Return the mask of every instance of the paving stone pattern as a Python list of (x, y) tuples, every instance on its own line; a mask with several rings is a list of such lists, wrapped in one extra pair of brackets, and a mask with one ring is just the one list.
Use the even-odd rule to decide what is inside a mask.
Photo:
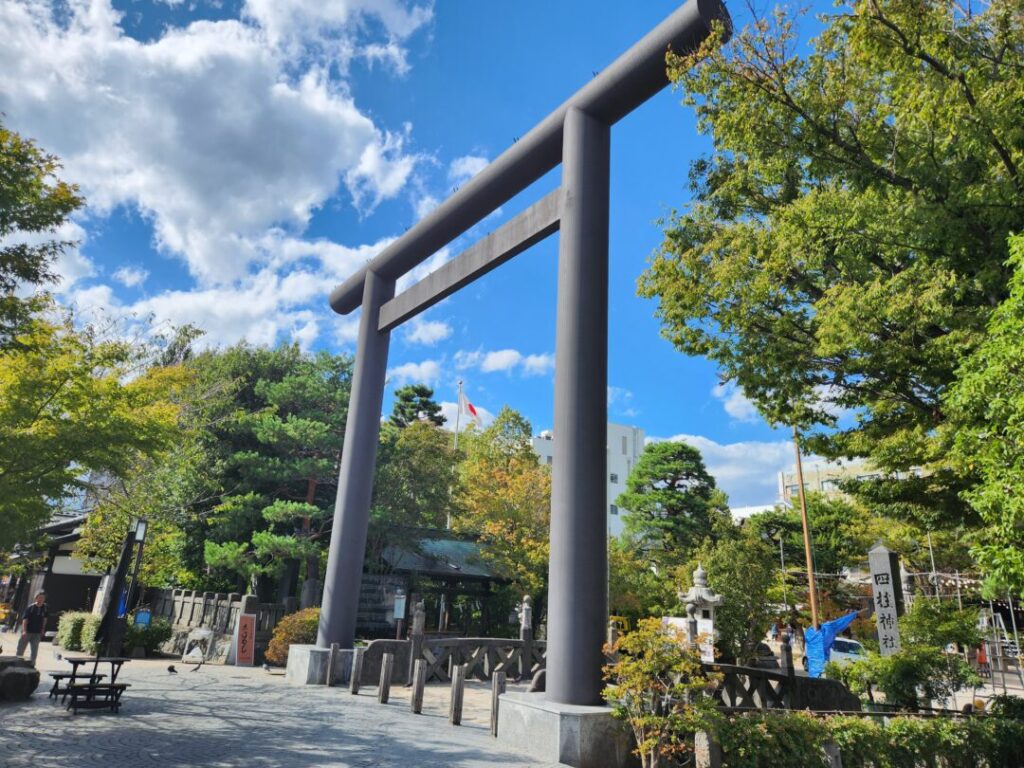
[(244, 766), (248, 768), (294, 767), (299, 768), (377, 766), (495, 768), (546, 767), (494, 740), (487, 731), (489, 694), (482, 684), (467, 693), (465, 725), (454, 728), (447, 723), (447, 688), (428, 686), (423, 715), (409, 713), (409, 689), (394, 685), (390, 704), (378, 705), (373, 686), (353, 697), (345, 688), (290, 687), (281, 676), (258, 669), (206, 666), (196, 672), (176, 661), (177, 675), (167, 673), (168, 661), (135, 661), (126, 665), (118, 680), (132, 684), (124, 696), (121, 713), (83, 712), (75, 716), (47, 698), (49, 679), (45, 672), (66, 668), (45, 645), (39, 652), (45, 680), (28, 703), (0, 704), (0, 765), (4, 768), (147, 768), (151, 766)]

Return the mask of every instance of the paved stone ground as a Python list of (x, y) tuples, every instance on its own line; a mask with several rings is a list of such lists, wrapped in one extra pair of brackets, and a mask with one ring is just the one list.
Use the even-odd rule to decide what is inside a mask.
[(451, 727), (447, 721), (447, 687), (428, 686), (423, 715), (410, 714), (408, 689), (393, 686), (389, 705), (377, 704), (375, 688), (367, 688), (357, 697), (340, 688), (290, 686), (281, 675), (258, 669), (206, 666), (195, 672), (176, 661), (177, 675), (167, 673), (169, 661), (139, 660), (126, 664), (118, 680), (130, 683), (120, 715), (88, 710), (74, 716), (48, 698), (49, 671), (69, 668), (46, 643), (40, 649), (39, 666), (45, 678), (36, 694), (25, 704), (0, 704), (0, 765), (4, 768), (138, 768), (184, 766), (267, 768), (286, 766), (299, 768), (375, 766), (489, 768), (555, 768), (554, 764), (541, 764), (499, 743), (489, 735), (489, 693), (481, 682), (467, 691), (463, 727)]

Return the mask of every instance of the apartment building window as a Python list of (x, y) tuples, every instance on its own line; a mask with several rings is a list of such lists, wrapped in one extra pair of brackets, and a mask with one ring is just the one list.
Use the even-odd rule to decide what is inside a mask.
[(619, 475), (615, 473), (611, 473), (610, 476), (610, 482), (616, 485), (619, 481), (618, 476)]
[(610, 514), (613, 515), (618, 515), (618, 508), (615, 504), (611, 504), (610, 507)]
[(548, 466), (551, 466), (553, 462), (553, 457), (551, 456), (547, 456), (546, 458), (546, 462)]
[(627, 436), (622, 436), (621, 440), (622, 454), (627, 456), (628, 450), (627, 452), (628, 444), (628, 440)]

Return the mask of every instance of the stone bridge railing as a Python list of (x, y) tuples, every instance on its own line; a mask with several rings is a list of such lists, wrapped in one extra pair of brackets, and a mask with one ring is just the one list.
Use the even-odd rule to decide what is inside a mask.
[(712, 693), (712, 697), (720, 707), (735, 710), (790, 709), (820, 711), (861, 711), (860, 699), (838, 681), (798, 676), (791, 670), (772, 670), (721, 664), (704, 664), (705, 671), (722, 674), (722, 679)]

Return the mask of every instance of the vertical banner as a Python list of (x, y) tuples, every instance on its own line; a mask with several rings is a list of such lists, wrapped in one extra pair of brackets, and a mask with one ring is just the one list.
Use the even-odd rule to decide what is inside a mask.
[(882, 656), (892, 655), (901, 649), (897, 617), (903, 614), (903, 600), (902, 587), (899, 576), (899, 567), (897, 555), (879, 543), (869, 551), (869, 562), (872, 584), (872, 591), (880, 652)]
[(253, 666), (255, 658), (255, 630), (256, 618), (255, 614), (239, 614), (235, 639), (235, 666)]

